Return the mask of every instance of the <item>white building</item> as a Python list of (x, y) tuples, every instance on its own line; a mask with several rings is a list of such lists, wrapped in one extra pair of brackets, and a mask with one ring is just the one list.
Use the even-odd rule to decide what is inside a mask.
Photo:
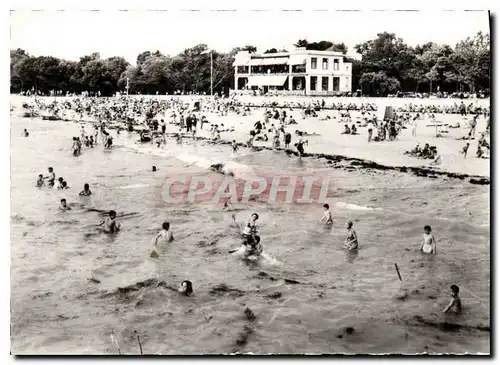
[(262, 54), (252, 54), (247, 51), (241, 51), (236, 55), (233, 65), (235, 69), (235, 85), (236, 93), (240, 90), (258, 90), (262, 93), (266, 93), (272, 90), (276, 90), (283, 94), (321, 96), (334, 95), (351, 92), (352, 82), (352, 64), (344, 62), (342, 53), (330, 51), (315, 51), (298, 48), (290, 52)]

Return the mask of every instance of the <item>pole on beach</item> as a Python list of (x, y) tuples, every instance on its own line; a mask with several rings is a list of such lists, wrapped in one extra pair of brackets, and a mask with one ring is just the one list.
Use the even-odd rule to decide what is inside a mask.
[(402, 281), (402, 280), (399, 269), (396, 263), (394, 263), (398, 276), (400, 281)]
[(136, 330), (134, 330), (134, 333), (137, 337), (139, 347), (140, 351), (140, 354), (143, 355), (143, 353), (142, 344), (141, 344), (139, 336)]
[(211, 61), (210, 74), (210, 80), (211, 84), (210, 88), (211, 92), (211, 96), (213, 96), (213, 52), (211, 49), (210, 54)]

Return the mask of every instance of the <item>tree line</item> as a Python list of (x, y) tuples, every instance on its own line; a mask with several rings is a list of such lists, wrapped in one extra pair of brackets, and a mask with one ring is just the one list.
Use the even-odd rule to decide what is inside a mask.
[[(490, 36), (481, 32), (454, 45), (441, 45), (431, 42), (413, 47), (408, 45), (393, 33), (382, 32), (374, 39), (358, 44), (353, 48), (361, 59), (355, 59), (347, 56), (348, 49), (345, 44), (328, 41), (310, 42), (304, 39), (298, 40), (295, 46), (313, 50), (332, 50), (344, 53), (344, 60), (353, 64), (352, 70), (353, 90), (361, 89), (364, 95), (383, 96), (400, 92), (480, 92), (489, 93), (491, 65), (490, 50)], [(165, 55), (158, 51), (154, 52), (146, 51), (137, 56), (136, 64), (132, 65), (122, 57), (101, 58), (99, 52), (84, 56), (78, 61), (65, 60), (50, 56), (32, 56), (22, 49), (10, 50), (11, 93), (32, 90), (48, 95), (51, 90), (74, 93), (88, 92), (105, 96), (124, 91), (128, 85), (130, 94), (172, 94), (176, 92), (210, 92), (210, 54), (207, 45), (199, 44), (174, 56)], [(234, 88), (234, 69), (232, 65), (237, 52), (244, 49), (254, 54), (258, 49), (251, 45), (235, 48), (225, 54), (212, 49), (214, 93), (225, 93)], [(287, 52), (273, 48), (263, 53)]]

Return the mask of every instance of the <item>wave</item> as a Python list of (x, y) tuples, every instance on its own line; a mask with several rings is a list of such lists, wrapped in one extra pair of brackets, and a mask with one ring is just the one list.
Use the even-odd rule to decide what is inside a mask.
[(132, 189), (146, 187), (150, 186), (150, 184), (138, 183), (139, 184), (135, 184), (122, 186), (117, 187), (117, 188), (122, 189)]
[(335, 205), (335, 207), (342, 208), (350, 210), (364, 211), (383, 210), (380, 208), (375, 208), (366, 206), (362, 206), (344, 202), (336, 202)]

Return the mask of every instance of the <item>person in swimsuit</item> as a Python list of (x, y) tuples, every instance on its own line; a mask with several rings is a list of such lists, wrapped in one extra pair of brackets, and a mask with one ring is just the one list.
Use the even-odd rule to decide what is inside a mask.
[(62, 198), (64, 199), (61, 199), (59, 209), (62, 211), (71, 210), (71, 207), (68, 206), (67, 203), (66, 199)]
[(171, 230), (170, 229), (170, 224), (169, 222), (165, 222), (162, 224), (162, 228), (156, 236), (155, 239), (155, 246), (157, 246), (159, 238), (160, 239), (161, 239), (165, 242), (171, 242), (174, 238)]
[(353, 222), (349, 221), (346, 226), (347, 230), (347, 234), (345, 240), (345, 248), (349, 251), (355, 250), (358, 249), (358, 240), (356, 232), (353, 228)]
[(36, 187), (43, 187), (44, 185), (44, 179), (43, 174), (39, 174), (38, 177), (38, 179), (36, 183)]
[(48, 169), (49, 175), (45, 177), (44, 178), (44, 179), (48, 179), (48, 185), (49, 187), (53, 187), (55, 182), (55, 179), (56, 177), (52, 167), (49, 167)]
[(247, 240), (242, 243), (245, 247), (245, 254), (244, 252), (245, 257), (254, 256), (260, 256), (263, 250), (262, 246), (260, 243), (260, 236), (256, 235), (252, 235), (248, 236)]
[[(253, 235), (257, 233), (257, 223), (256, 223), (259, 218), (258, 214), (257, 213), (253, 213), (248, 221), (246, 222), (242, 232), (242, 235), (245, 240), (247, 240), (249, 236)], [(234, 220), (234, 215), (233, 218)]]
[(115, 221), (116, 217), (116, 211), (112, 210), (110, 211), (109, 212), (109, 217), (105, 218), (98, 226), (100, 226), (104, 225), (103, 230), (107, 233), (114, 233), (118, 232), (120, 228), (120, 224)]
[(84, 186), (84, 190), (79, 193), (80, 196), (90, 196), (92, 194), (88, 183), (85, 183)]
[(331, 212), (329, 209), (329, 204), (325, 204), (323, 205), (324, 209), (324, 214), (320, 220), (320, 222), (326, 221), (324, 222), (328, 225), (329, 225), (333, 224), (333, 220), (332, 217)]
[(451, 292), (451, 296), (452, 298), (449, 304), (443, 311), (443, 313), (454, 312), (452, 313), (458, 314), (460, 313), (462, 309), (461, 300), (459, 296), (459, 287), (454, 284), (450, 286)]
[(436, 249), (436, 241), (434, 237), (431, 233), (431, 227), (427, 224), (424, 228), (423, 242), (420, 248), (420, 251), (427, 254), (436, 254), (437, 250)]

